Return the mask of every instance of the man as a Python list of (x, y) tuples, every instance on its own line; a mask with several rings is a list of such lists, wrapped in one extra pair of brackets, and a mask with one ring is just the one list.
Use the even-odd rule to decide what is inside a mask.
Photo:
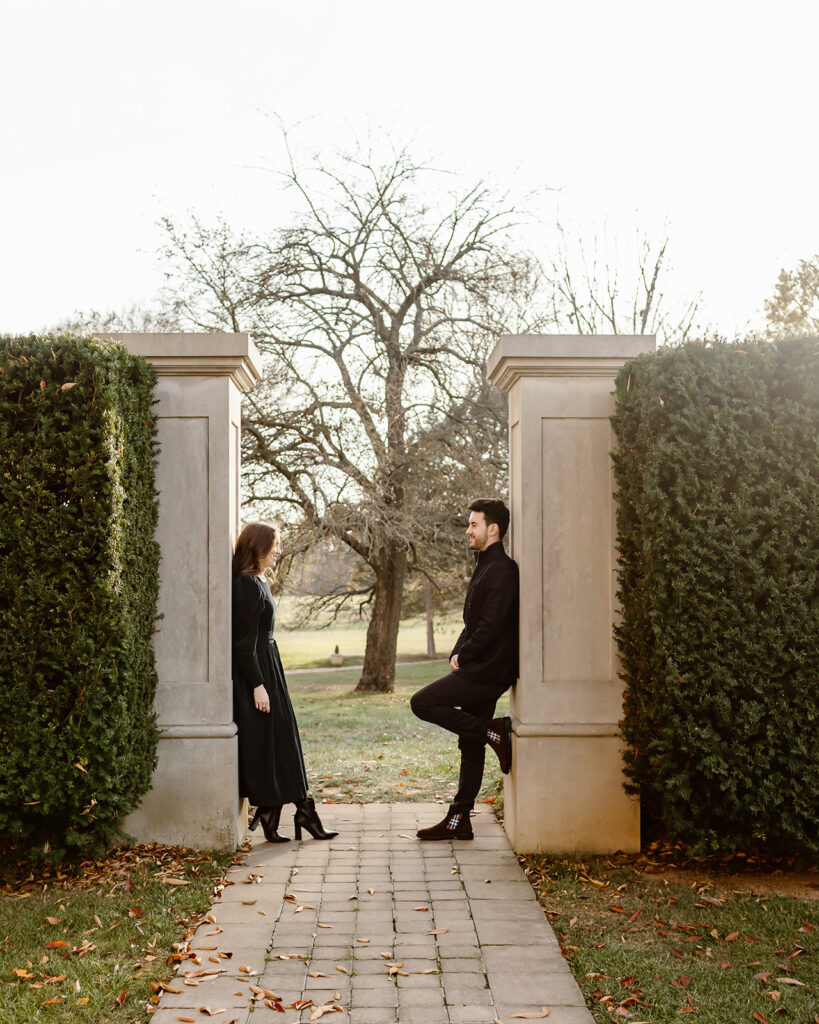
[(519, 592), (517, 564), (504, 552), (502, 541), (509, 525), (510, 513), (501, 500), (481, 499), (471, 503), (467, 535), (470, 549), (476, 553), (476, 564), (466, 595), (463, 616), (465, 624), (450, 657), (451, 672), (417, 691), (411, 699), (411, 709), (417, 717), (441, 726), (457, 735), (461, 756), (459, 788), (445, 818), (439, 824), (417, 831), (421, 840), (473, 840), (470, 814), (482, 783), (486, 744), (498, 755), (502, 773), (508, 773), (511, 766), (511, 722), (509, 718), (493, 719), (497, 700), (516, 681), (518, 672), (518, 620)]

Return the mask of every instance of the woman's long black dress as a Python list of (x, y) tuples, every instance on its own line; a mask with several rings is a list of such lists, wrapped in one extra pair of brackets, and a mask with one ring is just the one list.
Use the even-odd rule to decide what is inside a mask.
[[(254, 575), (242, 574), (234, 579), (232, 590), (232, 669), (235, 719), (238, 730), (240, 796), (248, 798), (251, 804), (259, 807), (276, 806), (303, 800), (309, 791), (298, 729), (273, 632), (276, 606), (267, 583)], [(270, 697), (270, 714), (255, 709), (252, 690), (259, 685), (264, 685)]]

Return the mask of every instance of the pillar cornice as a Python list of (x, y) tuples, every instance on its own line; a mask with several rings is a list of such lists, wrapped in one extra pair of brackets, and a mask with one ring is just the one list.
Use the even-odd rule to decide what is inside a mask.
[(626, 361), (642, 353), (654, 350), (656, 342), (654, 335), (506, 335), (501, 337), (487, 361), (487, 374), (490, 381), (502, 390), (510, 391), (518, 381), (524, 378), (553, 377), (613, 377)]
[(247, 333), (220, 334), (216, 333), (156, 334), (106, 333), (95, 336), (124, 342), (131, 353), (142, 356), (152, 364), (158, 376), (228, 376), (241, 392), (246, 392), (262, 379), (262, 365), (260, 352)]

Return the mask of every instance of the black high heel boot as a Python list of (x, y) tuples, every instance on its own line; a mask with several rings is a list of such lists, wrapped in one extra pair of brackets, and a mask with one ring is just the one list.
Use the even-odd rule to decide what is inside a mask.
[(294, 826), (295, 836), (297, 840), (301, 839), (302, 828), (306, 829), (315, 840), (329, 840), (340, 834), (336, 831), (324, 829), (315, 808), (315, 802), (313, 798), (307, 798), (296, 803), (296, 811), (294, 817)]
[(249, 831), (255, 831), (260, 821), (261, 822), (265, 838), (268, 842), (275, 843), (281, 843), (290, 841), (289, 838), (279, 835), (277, 831), (279, 825), (281, 812), (281, 805), (273, 807), (258, 807), (249, 826)]

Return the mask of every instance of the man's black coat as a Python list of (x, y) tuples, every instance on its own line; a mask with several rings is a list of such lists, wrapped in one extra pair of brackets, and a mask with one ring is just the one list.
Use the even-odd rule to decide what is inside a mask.
[(459, 669), (457, 674), (481, 684), (506, 689), (516, 681), (518, 673), (518, 636), (519, 590), (518, 565), (505, 552), (501, 542), (495, 542), (477, 554), (476, 565), (466, 594), (463, 616), (465, 626), (457, 640), (450, 656), (458, 655)]

